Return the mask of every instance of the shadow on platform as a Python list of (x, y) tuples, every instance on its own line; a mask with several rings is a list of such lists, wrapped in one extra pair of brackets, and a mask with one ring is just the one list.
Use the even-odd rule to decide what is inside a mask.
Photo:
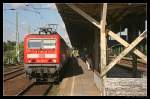
[(77, 75), (83, 74), (83, 72), (82, 68), (79, 64), (77, 58), (73, 57), (74, 58), (70, 58), (69, 61), (64, 68), (64, 78), (71, 77)]

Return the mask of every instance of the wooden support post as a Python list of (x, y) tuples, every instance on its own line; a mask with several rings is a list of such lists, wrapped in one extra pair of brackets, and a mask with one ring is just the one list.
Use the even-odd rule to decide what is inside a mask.
[(101, 77), (103, 77), (114, 65), (126, 55), (136, 46), (138, 46), (136, 45), (140, 43), (138, 42), (140, 42), (144, 39), (147, 32), (148, 31), (144, 31), (141, 35), (132, 42), (122, 53), (121, 51), (121, 54), (116, 57), (109, 65), (104, 68), (106, 69), (102, 72)]
[(106, 47), (107, 43), (106, 39), (107, 41), (106, 36), (105, 30), (106, 20), (107, 8), (107, 4), (105, 3), (104, 2), (103, 7), (101, 21), (100, 37), (100, 53), (101, 51), (100, 60), (101, 60), (100, 63), (101, 69), (101, 73), (102, 73), (104, 68), (105, 68), (107, 64), (105, 63), (107, 62), (106, 59)]

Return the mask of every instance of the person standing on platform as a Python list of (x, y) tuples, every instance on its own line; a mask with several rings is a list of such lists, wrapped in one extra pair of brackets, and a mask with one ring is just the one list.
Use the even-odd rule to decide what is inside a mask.
[(88, 55), (87, 48), (84, 48), (84, 60), (87, 66), (87, 69), (90, 70), (91, 70), (90, 65), (88, 61), (88, 57), (90, 57)]

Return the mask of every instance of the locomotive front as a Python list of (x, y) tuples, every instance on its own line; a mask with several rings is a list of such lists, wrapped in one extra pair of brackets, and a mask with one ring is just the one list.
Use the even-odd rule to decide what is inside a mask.
[(36, 34), (30, 34), (26, 36), (24, 40), (24, 59), (26, 74), (29, 78), (37, 82), (38, 81), (43, 81), (52, 82), (58, 79), (59, 77), (59, 73), (61, 69), (60, 58), (60, 36), (57, 34), (42, 35)]

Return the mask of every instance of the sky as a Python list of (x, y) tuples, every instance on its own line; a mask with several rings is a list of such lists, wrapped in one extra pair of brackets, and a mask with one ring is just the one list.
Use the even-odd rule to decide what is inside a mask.
[[(65, 25), (55, 5), (55, 3), (3, 3), (3, 41), (8, 41), (6, 40), (15, 41), (16, 39), (16, 12), (18, 12), (18, 20), (19, 28), (18, 26), (19, 34), (19, 40), (20, 42), (23, 41), (24, 36), (30, 31), (30, 33), (35, 33), (37, 30), (37, 28), (45, 26), (48, 24), (58, 24), (58, 28), (57, 30), (60, 35), (64, 38), (67, 43), (69, 43), (69, 46), (71, 46), (70, 41), (68, 35), (66, 31)], [(16, 10), (11, 10), (14, 9)]]
[[(24, 36), (28, 33), (29, 29), (31, 34), (32, 33), (36, 32), (37, 28), (45, 26), (48, 24), (58, 24), (58, 30), (57, 30), (60, 35), (64, 38), (67, 43), (69, 43), (69, 46), (71, 46), (70, 41), (68, 35), (66, 31), (65, 24), (64, 24), (60, 15), (58, 12), (57, 7), (56, 9), (55, 3), (3, 3), (3, 41), (8, 41), (6, 40), (15, 41), (16, 39), (16, 12), (18, 12), (18, 16), (19, 32), (19, 37), (20, 42), (23, 41)], [(122, 35), (127, 35), (127, 30), (121, 32)], [(147, 27), (147, 21), (145, 22), (146, 24), (146, 29)], [(15, 10), (9, 10), (11, 9), (17, 9)], [(117, 34), (120, 35), (120, 33)]]

